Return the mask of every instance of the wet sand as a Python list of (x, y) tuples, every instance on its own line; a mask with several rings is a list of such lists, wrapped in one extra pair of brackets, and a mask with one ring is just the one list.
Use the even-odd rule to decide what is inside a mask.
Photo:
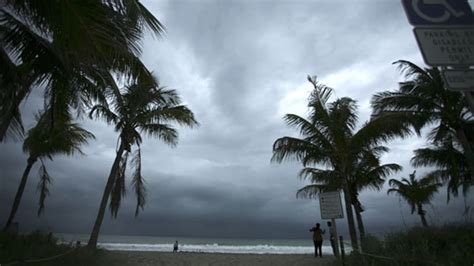
[(304, 255), (290, 254), (292, 255), (266, 254), (261, 255), (249, 254), (228, 254), (206, 253), (180, 252), (176, 253), (166, 252), (139, 252), (117, 251), (108, 251), (102, 259), (100, 265), (121, 265), (125, 266), (144, 265), (150, 265), (160, 266), (164, 265), (177, 266), (217, 266), (221, 265), (238, 266), (271, 266), (287, 266), (296, 265), (300, 266), (311, 265), (311, 266), (320, 265), (330, 266), (335, 259), (333, 256), (326, 256), (322, 258), (316, 258), (308, 254)]

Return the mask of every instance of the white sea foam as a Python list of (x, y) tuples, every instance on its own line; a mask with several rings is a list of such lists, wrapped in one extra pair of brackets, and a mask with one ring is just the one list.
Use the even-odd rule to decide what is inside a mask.
[[(189, 252), (219, 253), (249, 254), (309, 254), (314, 252), (314, 248), (309, 246), (285, 246), (263, 245), (220, 245), (216, 243), (212, 244), (188, 244), (180, 245), (180, 251)], [(139, 244), (117, 243), (99, 243), (100, 247), (110, 250), (131, 251), (145, 251), (168, 252), (172, 250), (173, 246), (172, 244)], [(331, 253), (330, 247), (326, 246), (323, 246), (323, 253)]]
[[(101, 235), (99, 241), (98, 246), (107, 250), (128, 251), (140, 251), (169, 252), (173, 250), (173, 244), (176, 239), (179, 243), (179, 251), (184, 252), (223, 253), (246, 254), (310, 254), (314, 253), (314, 248), (311, 240), (295, 240), (273, 239), (224, 239), (192, 238), (141, 236)], [(75, 245), (76, 241), (80, 241), (80, 245), (86, 245), (89, 235), (77, 234), (56, 234), (61, 243)], [(322, 248), (323, 252), (330, 255), (333, 251), (326, 240)], [(350, 252), (350, 247), (346, 246), (346, 252)]]

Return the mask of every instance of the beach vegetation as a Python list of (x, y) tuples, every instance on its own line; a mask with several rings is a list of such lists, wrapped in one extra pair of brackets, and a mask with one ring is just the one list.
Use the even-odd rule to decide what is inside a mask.
[[(125, 80), (134, 80), (151, 76), (151, 74), (139, 59), (141, 40), (146, 29), (160, 36), (164, 29), (160, 22), (138, 1), (111, 0), (107, 1), (57, 1), (45, 3), (40, 1), (11, 0), (2, 2), (0, 6), (0, 30), (2, 38), (0, 45), (0, 87), (0, 141), (4, 141), (6, 136), (17, 138), (23, 136), (23, 125), (19, 105), (25, 101), (33, 89), (45, 89), (44, 101), (53, 116), (58, 109), (67, 107), (60, 101), (65, 99), (80, 113), (92, 100), (103, 100), (105, 93), (114, 85), (109, 73)], [(56, 97), (69, 89), (73, 90), (75, 98)]]
[[(372, 189), (377, 191), (381, 190), (388, 176), (403, 169), (399, 164), (381, 164), (380, 159), (381, 154), (388, 151), (388, 147), (378, 146), (369, 150), (368, 149), (354, 167), (354, 174), (348, 177), (348, 185), (351, 197), (351, 202), (353, 206), (360, 238), (364, 238), (366, 234), (362, 214), (364, 207), (359, 198), (360, 193), (364, 190), (368, 189)], [(305, 167), (300, 171), (299, 176), (304, 179), (308, 180), (312, 183), (298, 190), (296, 196), (303, 198), (315, 198), (321, 191), (332, 191), (342, 189), (341, 178), (334, 178), (335, 172), (327, 172), (324, 174), (310, 167)]]
[(40, 177), (37, 188), (40, 193), (39, 206), (37, 214), (40, 215), (44, 208), (45, 199), (49, 193), (48, 187), (51, 182), (51, 178), (44, 163), (45, 158), (52, 160), (54, 156), (61, 154), (66, 155), (72, 155), (76, 153), (81, 153), (81, 146), (87, 144), (88, 140), (93, 139), (94, 135), (81, 127), (79, 124), (73, 122), (69, 115), (65, 115), (55, 119), (54, 124), (51, 119), (50, 110), (39, 113), (36, 117), (36, 125), (29, 130), (23, 144), (23, 151), (28, 154), (27, 164), (20, 181), (11, 209), (10, 213), (5, 226), (6, 232), (14, 220), (21, 201), (22, 197), (30, 172), (33, 166), (38, 160), (41, 164), (39, 175)]
[[(381, 239), (373, 236), (368, 236), (362, 241), (363, 253), (356, 254), (354, 253), (345, 258), (345, 265), (388, 266), (399, 266), (403, 265), (412, 266), (445, 266), (472, 265), (474, 262), (474, 252), (474, 224), (470, 223), (464, 223), (462, 224), (453, 224), (425, 227), (415, 227), (402, 231), (389, 233)], [(333, 263), (335, 265), (341, 265), (341, 261)]]
[[(109, 103), (95, 105), (91, 110), (89, 116), (93, 118), (103, 119), (114, 126), (115, 131), (119, 134), (115, 158), (106, 184), (95, 223), (88, 244), (92, 248), (96, 247), (99, 233), (107, 205), (110, 198), (110, 209), (112, 216), (116, 217), (123, 197), (125, 193), (125, 175), (130, 155), (134, 156), (130, 161), (133, 165), (132, 183), (137, 200), (135, 217), (144, 206), (146, 193), (145, 183), (141, 170), (141, 151), (140, 146), (143, 140), (142, 135), (158, 138), (168, 145), (177, 146), (178, 132), (171, 124), (175, 123), (179, 125), (192, 127), (198, 125), (191, 110), (181, 104), (181, 100), (176, 91), (157, 87), (157, 83), (154, 79), (151, 83), (138, 83), (126, 86), (109, 97)], [(136, 151), (132, 154), (132, 146), (136, 146)]]
[(411, 209), (412, 214), (416, 211), (420, 216), (423, 226), (428, 227), (428, 224), (425, 217), (426, 212), (423, 208), (423, 205), (428, 205), (438, 191), (438, 190), (442, 185), (441, 183), (437, 183), (435, 179), (431, 175), (427, 175), (419, 179), (415, 178), (416, 171), (409, 175), (409, 179), (404, 178), (403, 177), (401, 181), (396, 179), (390, 179), (389, 181), (390, 189), (388, 189), (387, 194), (393, 193), (398, 195), (408, 203)]
[(349, 188), (351, 195), (351, 202), (353, 206), (361, 240), (365, 238), (366, 234), (364, 223), (362, 217), (362, 213), (365, 209), (359, 197), (361, 192), (368, 189), (378, 191), (382, 189), (387, 177), (402, 170), (401, 166), (395, 163), (381, 164), (380, 158), (382, 152), (387, 152), (389, 148), (382, 146), (378, 146), (377, 149), (373, 149), (364, 155), (364, 156), (357, 164), (353, 175), (349, 177), (348, 184), (349, 182)]
[[(347, 97), (337, 99), (333, 102), (329, 102), (333, 92), (331, 88), (317, 82), (316, 77), (308, 77), (308, 81), (312, 84), (314, 88), (308, 100), (308, 105), (310, 112), (308, 119), (294, 114), (288, 114), (283, 117), (287, 125), (298, 130), (301, 138), (287, 136), (277, 139), (273, 145), (273, 154), (272, 161), (281, 162), (286, 159), (296, 160), (302, 163), (303, 167), (311, 166), (311, 169), (304, 170), (304, 174), (309, 173), (315, 182), (314, 189), (327, 184), (324, 180), (329, 180), (343, 191), (346, 213), (352, 245), (354, 249), (358, 250), (357, 236), (353, 217), (351, 189), (350, 182), (355, 180), (354, 176), (361, 161), (369, 158), (369, 154), (375, 151), (382, 152), (387, 149), (379, 145), (398, 136), (405, 136), (411, 134), (408, 123), (398, 119), (393, 120), (389, 117), (379, 117), (366, 122), (358, 129), (357, 105), (355, 100)], [(312, 166), (323, 166), (321, 168)]]
[(474, 117), (465, 95), (458, 91), (453, 91), (446, 88), (439, 69), (435, 67), (429, 68), (422, 68), (409, 61), (401, 60), (395, 63), (405, 76), (405, 81), (401, 82), (397, 90), (380, 92), (374, 95), (372, 99), (373, 116), (393, 116), (411, 123), (413, 130), (419, 134), (422, 128), (430, 127), (427, 137), (430, 147), (415, 150), (415, 156), (411, 162), (415, 167), (426, 166), (433, 166), (438, 168), (429, 174), (447, 184), (448, 195), (458, 196), (458, 188), (462, 188), (464, 196), (473, 184), (474, 172)]
[(100, 261), (104, 255), (104, 251), (100, 249), (92, 250), (79, 246), (75, 243), (60, 243), (57, 238), (50, 233), (46, 233), (41, 231), (35, 231), (27, 234), (11, 235), (4, 232), (0, 232), (0, 264), (5, 265), (63, 265), (101, 265)]

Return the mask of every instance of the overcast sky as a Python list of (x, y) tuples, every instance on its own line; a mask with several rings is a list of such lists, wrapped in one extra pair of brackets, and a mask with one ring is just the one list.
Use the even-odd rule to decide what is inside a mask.
[[(279, 164), (270, 163), (272, 143), (281, 136), (298, 136), (282, 120), (283, 114), (290, 113), (306, 116), (306, 103), (311, 87), (306, 80), (306, 75), (317, 75), (320, 82), (334, 88), (337, 97), (351, 97), (358, 101), (360, 122), (370, 119), (370, 97), (376, 92), (395, 88), (403, 78), (391, 62), (402, 59), (424, 65), (410, 26), (399, 1), (389, 0), (289, 0), (269, 1), (261, 0), (217, 1), (198, 0), (150, 1), (143, 2), (167, 28), (167, 33), (159, 40), (147, 35), (143, 44), (143, 62), (159, 77), (161, 85), (178, 90), (183, 100), (193, 111), (201, 126), (195, 129), (179, 128), (179, 146), (171, 148), (154, 139), (145, 138), (142, 148), (143, 174), (147, 182), (148, 196), (144, 212), (134, 219), (135, 200), (130, 188), (116, 221), (108, 213), (102, 227), (102, 234), (128, 234), (194, 237), (293, 238), (310, 238), (307, 229), (316, 222), (321, 222), (318, 201), (295, 198), (295, 191), (306, 184), (295, 176), (301, 167), (296, 161)], [(83, 149), (85, 156), (58, 157), (46, 164), (54, 180), (43, 216), (35, 217), (39, 196), (36, 191), (38, 165), (33, 169), (17, 216), (22, 230), (41, 229), (58, 232), (90, 233), (110, 168), (114, 159), (117, 134), (103, 122), (86, 120), (81, 123), (97, 137)], [(419, 223), (419, 216), (410, 214), (408, 205), (384, 189), (380, 192), (364, 191), (360, 197), (367, 210), (363, 214), (368, 232), (379, 234)], [(0, 144), (1, 189), (0, 198), (0, 224), (5, 222), (28, 156), (21, 152), (21, 143), (11, 142)], [(382, 158), (385, 163), (400, 163), (404, 168), (403, 172), (390, 178), (407, 177), (413, 170), (409, 164), (413, 150), (427, 145), (424, 138), (414, 138), (392, 141), (388, 145), (392, 150)], [(428, 221), (439, 224), (448, 221), (461, 220), (464, 206), (462, 198), (453, 200), (447, 205), (444, 187), (428, 209)], [(33, 126), (31, 111), (42, 104), (37, 92), (31, 96), (23, 107), (26, 127)], [(344, 220), (338, 220), (338, 226), (342, 233), (348, 232)], [(472, 192), (466, 203), (473, 204)], [(418, 169), (420, 175), (426, 170)]]

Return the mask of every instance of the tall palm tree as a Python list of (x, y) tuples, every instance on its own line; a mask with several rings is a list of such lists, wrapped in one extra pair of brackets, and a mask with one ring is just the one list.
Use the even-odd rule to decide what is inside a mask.
[(425, 216), (426, 212), (423, 208), (423, 205), (429, 204), (435, 194), (442, 185), (441, 183), (437, 183), (433, 177), (428, 175), (418, 180), (415, 177), (416, 170), (410, 175), (409, 179), (404, 178), (403, 177), (401, 181), (396, 179), (390, 179), (389, 184), (391, 188), (387, 192), (387, 194), (394, 193), (398, 194), (402, 198), (410, 205), (412, 215), (416, 211), (420, 216), (423, 226), (427, 227), (428, 225)]
[(287, 124), (298, 129), (302, 138), (298, 138), (286, 136), (278, 139), (274, 142), (272, 161), (281, 162), (286, 159), (295, 159), (302, 163), (304, 167), (311, 165), (318, 165), (324, 168), (312, 168), (321, 175), (328, 174), (327, 178), (337, 178), (343, 190), (347, 220), (353, 248), (358, 249), (357, 239), (353, 215), (349, 182), (351, 176), (354, 172), (355, 167), (364, 154), (372, 148), (397, 136), (404, 136), (410, 133), (408, 125), (402, 121), (383, 117), (374, 119), (366, 123), (356, 131), (358, 119), (356, 113), (357, 106), (355, 101), (349, 98), (340, 98), (331, 103), (328, 102), (332, 94), (332, 89), (324, 85), (318, 84), (315, 77), (308, 77), (308, 81), (313, 85), (314, 89), (310, 96), (308, 105), (310, 112), (308, 119), (292, 114), (287, 114), (284, 118)]
[(112, 85), (111, 80), (102, 76), (111, 72), (128, 79), (151, 79), (151, 74), (138, 58), (140, 51), (140, 40), (147, 29), (159, 36), (164, 29), (160, 22), (137, 0), (59, 1), (6, 0), (0, 4), (0, 72), (2, 92), (0, 94), (0, 142), (8, 132), (18, 136), (23, 130), (20, 113), (18, 107), (36, 84), (43, 84), (51, 92), (48, 101), (54, 110), (56, 99), (54, 95), (60, 92), (64, 87), (56, 84), (67, 82), (78, 90), (83, 98), (97, 96), (97, 92), (91, 92), (90, 88), (99, 88), (99, 93)]
[(23, 145), (23, 150), (29, 154), (26, 167), (21, 178), (8, 220), (5, 226), (5, 230), (10, 226), (14, 219), (20, 204), (21, 200), (28, 178), (30, 171), (35, 163), (40, 160), (42, 166), (40, 169), (40, 181), (38, 187), (40, 191), (40, 205), (38, 211), (39, 216), (44, 208), (44, 201), (48, 193), (48, 185), (50, 182), (50, 177), (43, 163), (43, 159), (47, 158), (52, 160), (53, 156), (60, 154), (71, 155), (77, 152), (81, 153), (80, 146), (87, 143), (88, 139), (95, 138), (91, 133), (81, 128), (78, 124), (71, 122), (70, 118), (57, 119), (55, 125), (51, 129), (50, 116), (48, 111), (37, 115), (37, 123), (35, 127), (29, 130)]
[(92, 248), (96, 247), (101, 226), (107, 205), (110, 197), (110, 209), (113, 217), (116, 217), (123, 196), (125, 192), (125, 171), (132, 146), (137, 146), (137, 150), (132, 161), (135, 170), (132, 177), (132, 182), (137, 199), (135, 215), (138, 215), (139, 209), (143, 209), (145, 202), (145, 191), (144, 182), (141, 172), (141, 160), (140, 145), (142, 141), (142, 133), (155, 137), (172, 146), (177, 145), (178, 133), (170, 123), (177, 123), (181, 125), (193, 127), (198, 124), (192, 112), (185, 106), (180, 104), (180, 98), (174, 90), (166, 90), (162, 88), (156, 88), (156, 81), (148, 83), (140, 83), (125, 87), (117, 99), (117, 94), (113, 95), (111, 105), (103, 104), (98, 104), (93, 107), (90, 113), (90, 117), (104, 118), (107, 122), (115, 125), (115, 131), (119, 133), (116, 155), (104, 191), (95, 223), (88, 244)]
[(408, 80), (400, 83), (399, 89), (395, 91), (388, 91), (377, 93), (372, 100), (375, 115), (396, 116), (410, 122), (418, 133), (423, 127), (430, 126), (434, 126), (431, 130), (428, 136), (428, 140), (434, 145), (444, 142), (446, 138), (452, 139), (463, 153), (465, 157), (471, 178), (474, 178), (474, 154), (473, 150), (474, 144), (472, 137), (474, 134), (474, 118), (473, 113), (469, 110), (467, 101), (461, 92), (453, 91), (448, 90), (445, 86), (439, 70), (436, 68), (428, 68), (424, 69), (408, 61), (402, 60), (395, 62)]

